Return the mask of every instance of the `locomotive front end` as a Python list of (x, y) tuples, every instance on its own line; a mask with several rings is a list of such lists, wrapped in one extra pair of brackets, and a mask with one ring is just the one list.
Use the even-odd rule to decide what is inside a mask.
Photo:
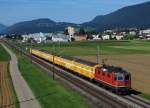
[(116, 86), (116, 90), (114, 90), (118, 93), (116, 94), (126, 94), (130, 92), (131, 86), (131, 77), (130, 73), (129, 73), (124, 70), (120, 68), (120, 69), (117, 70), (114, 76), (115, 76), (114, 79), (114, 85)]

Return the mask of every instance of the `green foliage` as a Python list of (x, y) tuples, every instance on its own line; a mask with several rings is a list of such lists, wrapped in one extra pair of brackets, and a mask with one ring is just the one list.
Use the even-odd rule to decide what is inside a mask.
[(12, 34), (14, 35), (7, 35), (6, 38), (9, 39), (19, 40), (23, 40), (23, 37), (20, 35), (16, 35)]
[(79, 33), (79, 35), (85, 35), (86, 32), (85, 32), (84, 28), (80, 28)]
[(25, 79), (31, 88), (33, 92), (41, 104), (43, 108), (88, 108), (92, 107), (91, 105), (87, 103), (85, 99), (75, 92), (71, 90), (68, 88), (64, 87), (64, 84), (61, 82), (56, 81), (58, 80), (53, 80), (51, 76), (50, 78), (46, 73), (36, 66), (32, 64), (31, 63), (28, 59), (23, 57), (19, 57), (19, 67), (22, 74)]
[(0, 61), (9, 61), (10, 60), (10, 56), (5, 50), (0, 43)]
[(29, 43), (34, 43), (35, 42), (34, 38), (30, 38), (26, 41)]
[(68, 30), (69, 29), (65, 29), (64, 33), (65, 35), (69, 35)]
[(71, 37), (71, 42), (74, 42), (75, 40), (75, 39)]
[(137, 36), (133, 35), (126, 35), (124, 38), (124, 40), (133, 40), (139, 38)]
[(150, 100), (150, 94), (147, 94), (143, 93), (138, 95), (146, 99)]

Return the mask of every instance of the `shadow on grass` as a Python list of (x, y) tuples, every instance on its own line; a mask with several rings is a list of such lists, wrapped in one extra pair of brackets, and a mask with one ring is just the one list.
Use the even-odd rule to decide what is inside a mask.
[(132, 89), (131, 88), (130, 94), (137, 95), (142, 94), (142, 92)]

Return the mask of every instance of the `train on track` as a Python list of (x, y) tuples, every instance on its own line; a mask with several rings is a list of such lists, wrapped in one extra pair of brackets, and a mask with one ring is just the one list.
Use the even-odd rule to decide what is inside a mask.
[(117, 93), (118, 94), (125, 94), (129, 93), (129, 92), (131, 88), (131, 74), (123, 69), (119, 67), (110, 66), (106, 65), (101, 65), (87, 61), (75, 58), (62, 56), (59, 55), (55, 55), (50, 53), (43, 50), (33, 49), (31, 49), (30, 52), (33, 55), (37, 57), (45, 60), (59, 66), (74, 72), (82, 76), (87, 78), (87, 79), (91, 80), (108, 89), (113, 92)]

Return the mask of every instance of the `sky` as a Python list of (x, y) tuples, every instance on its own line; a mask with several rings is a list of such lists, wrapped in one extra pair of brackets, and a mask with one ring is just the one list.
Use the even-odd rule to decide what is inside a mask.
[(35, 19), (44, 18), (49, 18), (55, 21), (60, 22), (64, 22), (81, 23), (86, 22), (91, 20), (98, 15), (104, 15), (112, 12), (120, 8), (127, 6), (145, 2), (150, 0), (0, 0), (0, 23), (4, 24), (5, 25), (11, 25), (18, 22), (22, 21), (26, 21)]

